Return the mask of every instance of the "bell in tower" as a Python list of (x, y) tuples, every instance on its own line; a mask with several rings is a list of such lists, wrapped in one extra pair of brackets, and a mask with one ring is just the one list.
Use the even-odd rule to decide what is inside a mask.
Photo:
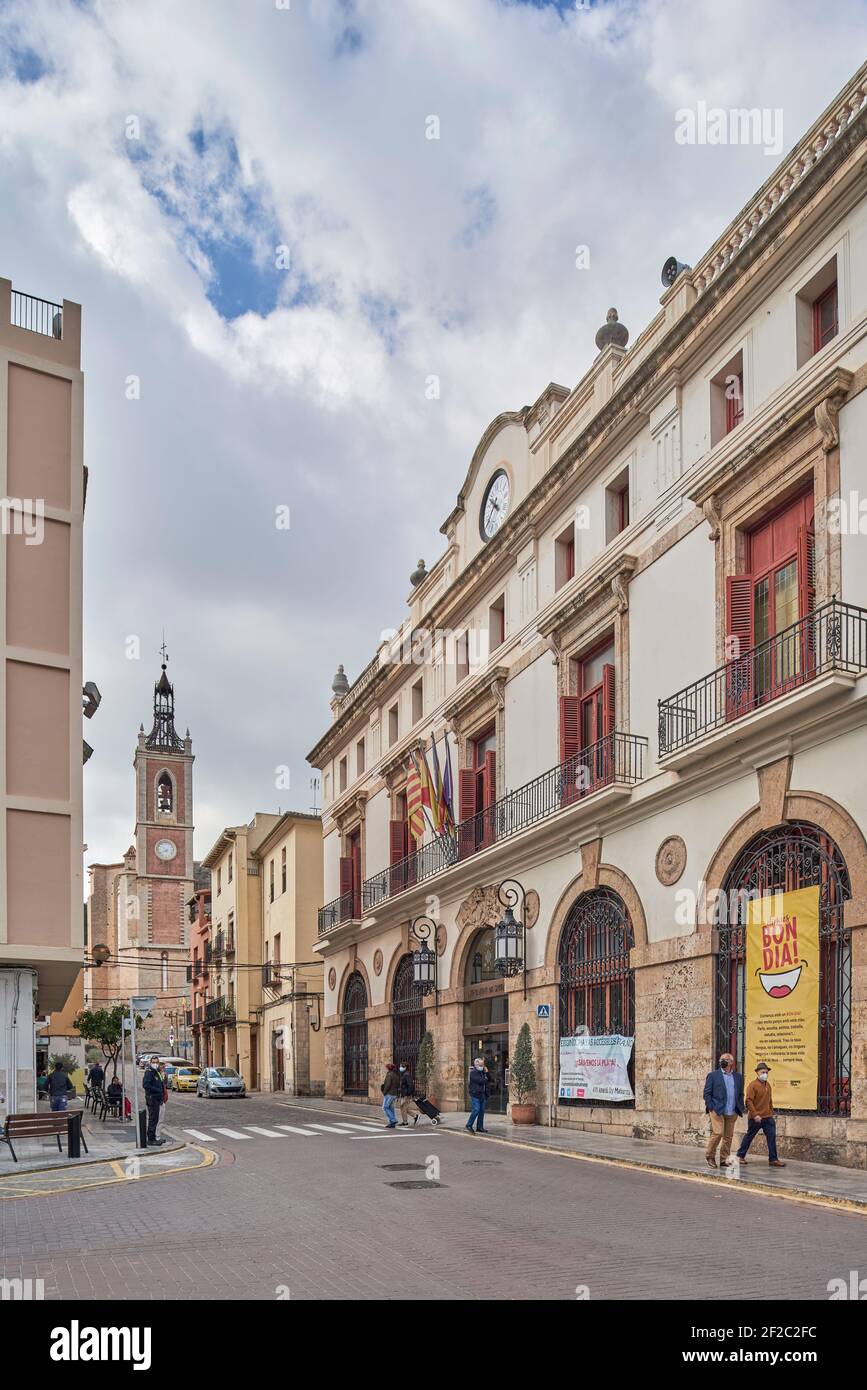
[(154, 720), (152, 730), (146, 741), (146, 748), (154, 750), (184, 752), (184, 744), (176, 732), (174, 722), (174, 691), (166, 673), (168, 656), (164, 640), (161, 650), (162, 658), (161, 675), (154, 688)]

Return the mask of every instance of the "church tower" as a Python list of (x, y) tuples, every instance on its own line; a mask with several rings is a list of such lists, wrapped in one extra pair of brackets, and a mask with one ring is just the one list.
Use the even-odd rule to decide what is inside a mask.
[[(117, 944), (134, 947), (139, 968), (138, 993), (156, 995), (155, 1009), (144, 1030), (147, 1038), (168, 1038), (172, 1013), (179, 1014), (186, 1006), (186, 970), (189, 960), (188, 929), (186, 905), (194, 893), (192, 750), (190, 734), (181, 739), (175, 730), (174, 689), (167, 676), (167, 654), (163, 643), (161, 674), (154, 687), (152, 728), (148, 735), (141, 726), (134, 758), (136, 790), (135, 885), (131, 896), (135, 911), (127, 914), (126, 941)], [(178, 1035), (178, 1017), (173, 1020)]]

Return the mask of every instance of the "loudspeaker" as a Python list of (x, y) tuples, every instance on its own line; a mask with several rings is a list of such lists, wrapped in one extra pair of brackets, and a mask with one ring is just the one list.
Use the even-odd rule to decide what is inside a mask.
[(692, 268), (687, 264), (680, 262), (673, 256), (667, 259), (662, 268), (661, 275), (661, 282), (666, 288), (672, 285), (681, 272)]

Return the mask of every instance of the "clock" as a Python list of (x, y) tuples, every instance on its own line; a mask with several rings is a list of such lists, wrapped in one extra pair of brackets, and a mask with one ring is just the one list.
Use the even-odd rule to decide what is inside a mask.
[(166, 839), (160, 839), (155, 846), (155, 851), (158, 858), (164, 861), (170, 861), (176, 857), (177, 852), (177, 848), (173, 841)]
[(508, 474), (501, 468), (492, 477), (485, 492), (480, 515), (480, 530), (483, 541), (488, 541), (498, 532), (506, 518), (510, 499), (510, 487)]

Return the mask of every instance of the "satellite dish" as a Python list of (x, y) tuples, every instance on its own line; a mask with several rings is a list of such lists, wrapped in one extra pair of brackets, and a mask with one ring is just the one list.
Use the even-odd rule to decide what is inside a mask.
[(670, 256), (665, 262), (662, 268), (661, 275), (661, 283), (667, 288), (671, 286), (680, 274), (682, 272), (691, 268), (688, 264), (680, 262), (674, 256)]

